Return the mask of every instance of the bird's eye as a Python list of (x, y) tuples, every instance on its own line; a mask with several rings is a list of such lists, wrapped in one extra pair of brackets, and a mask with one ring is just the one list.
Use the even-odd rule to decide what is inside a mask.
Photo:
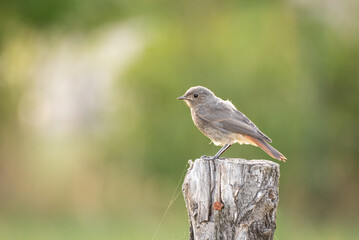
[(194, 97), (197, 98), (198, 96), (198, 94), (194, 94)]

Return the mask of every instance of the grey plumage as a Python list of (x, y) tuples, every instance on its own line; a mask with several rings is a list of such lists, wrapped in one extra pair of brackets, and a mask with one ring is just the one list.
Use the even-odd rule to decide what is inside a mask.
[(258, 128), (251, 120), (238, 110), (236, 108), (230, 101), (225, 101), (215, 96), (213, 92), (206, 88), (201, 86), (189, 88), (183, 96), (178, 98), (180, 100), (185, 100), (191, 111), (192, 118), (195, 124), (202, 133), (212, 140), (215, 145), (219, 145), (224, 147), (214, 156), (217, 157), (220, 155), (234, 143), (247, 144), (258, 146), (261, 148), (274, 158), (285, 161), (286, 159), (282, 154), (268, 144), (272, 142), (270, 138), (258, 129)]

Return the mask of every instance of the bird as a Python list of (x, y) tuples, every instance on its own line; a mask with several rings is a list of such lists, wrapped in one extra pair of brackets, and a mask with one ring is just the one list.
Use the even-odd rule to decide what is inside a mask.
[(265, 134), (246, 116), (241, 112), (228, 100), (223, 100), (215, 95), (212, 91), (205, 87), (201, 86), (196, 86), (188, 89), (183, 96), (176, 99), (185, 101), (191, 111), (192, 119), (197, 128), (217, 146), (223, 146), (213, 157), (209, 157), (210, 160), (214, 160), (218, 158), (231, 146), (235, 143), (243, 144), (247, 144), (260, 147), (264, 151), (273, 158), (285, 162), (287, 158), (281, 153), (270, 145), (272, 140)]

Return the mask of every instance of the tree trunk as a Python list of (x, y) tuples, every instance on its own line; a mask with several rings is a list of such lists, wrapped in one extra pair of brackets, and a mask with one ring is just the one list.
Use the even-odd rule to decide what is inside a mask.
[(224, 240), (228, 239), (239, 240), (268, 240), (273, 238), (276, 227), (276, 210), (279, 199), (279, 164), (269, 161), (263, 160), (223, 159), (224, 158), (213, 161), (198, 159), (195, 162), (189, 161), (190, 165), (185, 178), (182, 188), (188, 212), (190, 225), (190, 240)]

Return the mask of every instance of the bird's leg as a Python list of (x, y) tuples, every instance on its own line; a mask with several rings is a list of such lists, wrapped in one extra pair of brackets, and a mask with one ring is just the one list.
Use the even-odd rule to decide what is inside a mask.
[(220, 157), (231, 145), (229, 144), (225, 144), (215, 155), (212, 159), (213, 160), (214, 160)]

